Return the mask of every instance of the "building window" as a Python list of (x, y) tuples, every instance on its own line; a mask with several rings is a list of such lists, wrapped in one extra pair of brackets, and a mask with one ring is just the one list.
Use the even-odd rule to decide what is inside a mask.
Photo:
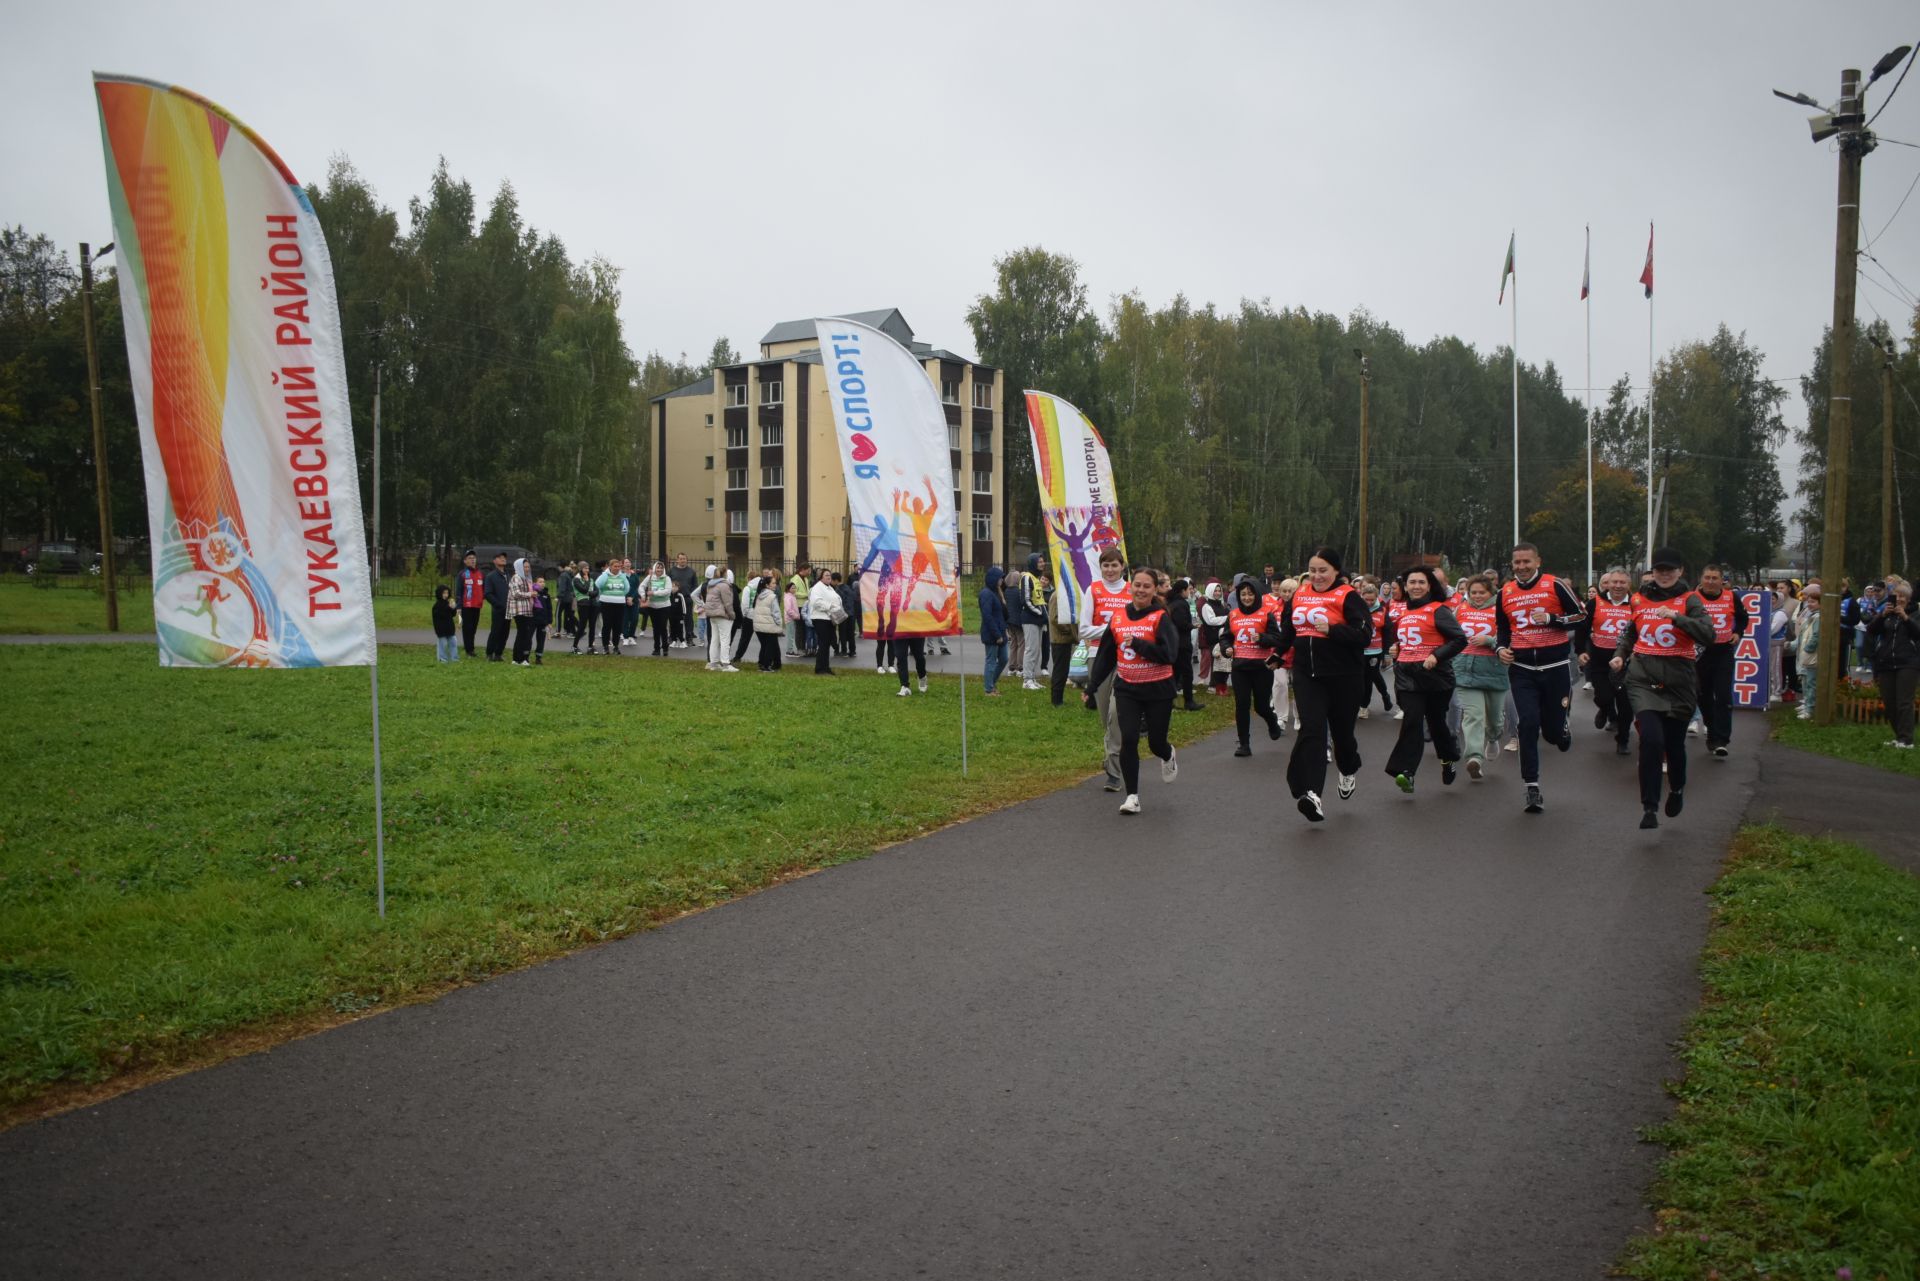
[(975, 381), (973, 385), (973, 405), (977, 408), (992, 408), (992, 394), (993, 386), (990, 381)]
[(958, 405), (960, 401), (960, 390), (961, 384), (959, 380), (943, 380), (941, 384), (941, 397), (943, 402)]
[(980, 494), (991, 494), (991, 470), (975, 469), (972, 474), (973, 480), (973, 492)]
[(783, 443), (783, 426), (777, 423), (772, 424), (763, 424), (761, 430), (761, 447), (780, 447)]
[(705, 549), (710, 552), (715, 549), (715, 542), (712, 538), (705, 540)]
[[(992, 434), (991, 429), (976, 429), (972, 435), (972, 448), (974, 453), (992, 453)], [(958, 448), (957, 443), (952, 447)]]
[(745, 407), (747, 403), (747, 387), (742, 383), (726, 387), (727, 403), (730, 407)]
[(714, 501), (711, 497), (707, 497), (705, 501), (706, 510), (710, 511), (714, 510)]
[(714, 415), (709, 413), (705, 415), (705, 427), (710, 430), (714, 425)]
[(761, 488), (781, 488), (784, 484), (784, 468), (780, 465), (769, 465), (761, 467)]
[(705, 456), (704, 467), (705, 470), (714, 470), (714, 456), (709, 455)]
[(746, 534), (748, 530), (748, 513), (742, 509), (728, 512), (728, 533), (733, 534)]
[(746, 448), (748, 444), (748, 428), (745, 422), (728, 426), (726, 444), (728, 448)]
[(949, 423), (947, 429), (949, 449), (956, 451), (961, 448), (961, 430), (958, 424)]
[(952, 488), (956, 494), (961, 491), (961, 474), (960, 469), (956, 466), (951, 469), (952, 479)]
[(992, 538), (992, 531), (991, 514), (977, 512), (972, 514), (972, 527), (973, 541), (980, 543), (990, 542)]
[(730, 490), (743, 490), (747, 488), (747, 469), (743, 467), (727, 468), (727, 481), (726, 488)]
[(780, 509), (763, 509), (761, 513), (760, 531), (763, 535), (772, 534), (782, 534), (784, 530), (784, 512)]
[(782, 382), (777, 380), (770, 381), (762, 380), (760, 384), (762, 405), (777, 405), (782, 403)]

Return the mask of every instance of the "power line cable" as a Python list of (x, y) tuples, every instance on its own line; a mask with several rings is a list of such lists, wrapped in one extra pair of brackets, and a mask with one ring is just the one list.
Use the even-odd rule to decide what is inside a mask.
[(1897, 218), (1915, 189), (1920, 183), (1920, 171), (1917, 171), (1914, 179), (1886, 223), (1877, 234), (1868, 241), (1866, 249), (1871, 249), (1886, 232)]

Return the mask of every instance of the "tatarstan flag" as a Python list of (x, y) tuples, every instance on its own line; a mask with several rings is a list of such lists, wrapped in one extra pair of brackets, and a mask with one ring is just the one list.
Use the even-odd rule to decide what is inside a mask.
[(1649, 225), (1649, 242), (1644, 269), (1639, 279), (1644, 288), (1645, 297), (1650, 300), (1654, 287), (1654, 250), (1653, 223)]

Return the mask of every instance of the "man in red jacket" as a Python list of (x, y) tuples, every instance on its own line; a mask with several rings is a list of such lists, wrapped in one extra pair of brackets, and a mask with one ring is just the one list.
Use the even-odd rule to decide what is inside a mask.
[(467, 657), (474, 656), (476, 635), (484, 599), (485, 572), (479, 568), (477, 554), (472, 548), (464, 552), (462, 568), (457, 572), (454, 596), (461, 618), (462, 636)]

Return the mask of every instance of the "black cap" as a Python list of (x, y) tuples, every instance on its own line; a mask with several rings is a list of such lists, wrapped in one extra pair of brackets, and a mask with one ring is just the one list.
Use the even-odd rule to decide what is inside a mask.
[(1686, 563), (1684, 557), (1675, 549), (1671, 547), (1662, 547), (1655, 550), (1650, 560), (1650, 565), (1655, 568), (1668, 567), (1673, 568), (1684, 568)]

